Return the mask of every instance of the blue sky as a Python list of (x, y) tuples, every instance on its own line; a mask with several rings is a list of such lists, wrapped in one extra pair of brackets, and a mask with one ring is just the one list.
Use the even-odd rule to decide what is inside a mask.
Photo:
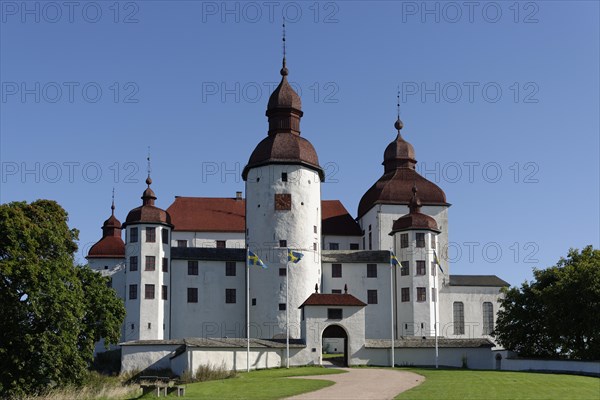
[(176, 196), (232, 196), (244, 187), (240, 174), (254, 146), (266, 135), (267, 121), (264, 114), (268, 97), (281, 76), (281, 19), (286, 16), (289, 77), (303, 98), (302, 135), (313, 143), (329, 178), (322, 186), (323, 199), (341, 199), (354, 217), (360, 197), (381, 176), (383, 151), (394, 136), (397, 87), (401, 88), (401, 116), (405, 126), (403, 136), (415, 146), (419, 171), (444, 189), (449, 203), (452, 272), (463, 274), (496, 274), (515, 285), (532, 278), (531, 268), (551, 266), (572, 247), (599, 246), (599, 5), (592, 1), (476, 2), (469, 6), (462, 2), (242, 2), (160, 1), (24, 2), (2, 1), (0, 31), (0, 157), (2, 163), (0, 201), (55, 199), (70, 213), (70, 225), (81, 230), (79, 261), (101, 235), (100, 226), (109, 214), (112, 187), (116, 190), (117, 215), (123, 222), (128, 210), (139, 205), (145, 177), (147, 147), (151, 146), (153, 187), (160, 207), (167, 208)]

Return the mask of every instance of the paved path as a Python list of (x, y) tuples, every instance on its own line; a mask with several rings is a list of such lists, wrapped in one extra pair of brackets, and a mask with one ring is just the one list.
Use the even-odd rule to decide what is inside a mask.
[(300, 379), (315, 379), (326, 380), (335, 382), (335, 384), (326, 388), (288, 398), (288, 400), (307, 400), (311, 399), (328, 400), (366, 400), (370, 399), (377, 400), (392, 399), (397, 395), (422, 383), (426, 379), (422, 376), (411, 372), (372, 368), (339, 368), (349, 372), (340, 374), (330, 375), (306, 376), (293, 377)]

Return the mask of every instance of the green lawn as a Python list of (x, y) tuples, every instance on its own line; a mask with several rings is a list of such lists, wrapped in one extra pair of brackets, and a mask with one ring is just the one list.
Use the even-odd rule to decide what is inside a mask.
[(281, 368), (240, 373), (237, 377), (223, 380), (203, 382), (186, 385), (186, 394), (185, 399), (255, 399), (259, 400), (277, 399), (311, 391), (330, 386), (334, 382), (322, 380), (313, 380), (285, 379), (288, 377), (297, 376), (320, 375), (343, 373), (344, 371), (319, 367), (301, 367), (289, 369)]
[(596, 400), (600, 399), (600, 378), (569, 375), (535, 373), (523, 372), (456, 370), (442, 370), (409, 368), (400, 370), (411, 371), (426, 377), (426, 381), (422, 384), (397, 396), (396, 399), (432, 399), (487, 400), (504, 399), (508, 400), (527, 399), (592, 399)]

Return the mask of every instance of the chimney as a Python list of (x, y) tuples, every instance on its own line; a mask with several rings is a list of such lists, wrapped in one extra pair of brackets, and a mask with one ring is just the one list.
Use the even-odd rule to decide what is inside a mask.
[(242, 200), (242, 192), (240, 191), (236, 191), (236, 195), (235, 199), (238, 200)]

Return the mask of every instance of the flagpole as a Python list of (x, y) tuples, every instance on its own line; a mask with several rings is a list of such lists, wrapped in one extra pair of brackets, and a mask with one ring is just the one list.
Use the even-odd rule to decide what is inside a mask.
[(288, 247), (286, 257), (286, 290), (286, 368), (289, 368), (289, 300), (288, 302), (289, 286), (288, 284), (289, 280), (289, 254), (290, 250)]
[(394, 311), (393, 280), (393, 270), (392, 255), (392, 251), (390, 248), (390, 286), (391, 320), (391, 366), (393, 369), (395, 360), (394, 347)]
[(247, 344), (247, 373), (250, 369), (249, 355), (250, 351), (250, 311), (249, 313), (250, 308), (249, 299), (250, 301), (249, 288), (249, 259), (248, 248), (246, 245), (246, 316), (247, 324), (246, 322)]
[(437, 304), (438, 300), (437, 285), (436, 286), (437, 278), (437, 258), (436, 256), (436, 260), (434, 263), (434, 269), (435, 273), (434, 278), (434, 291), (435, 295), (434, 302), (434, 324), (435, 346), (435, 368), (438, 369), (438, 359), (439, 355), (438, 350), (438, 343), (437, 320)]

